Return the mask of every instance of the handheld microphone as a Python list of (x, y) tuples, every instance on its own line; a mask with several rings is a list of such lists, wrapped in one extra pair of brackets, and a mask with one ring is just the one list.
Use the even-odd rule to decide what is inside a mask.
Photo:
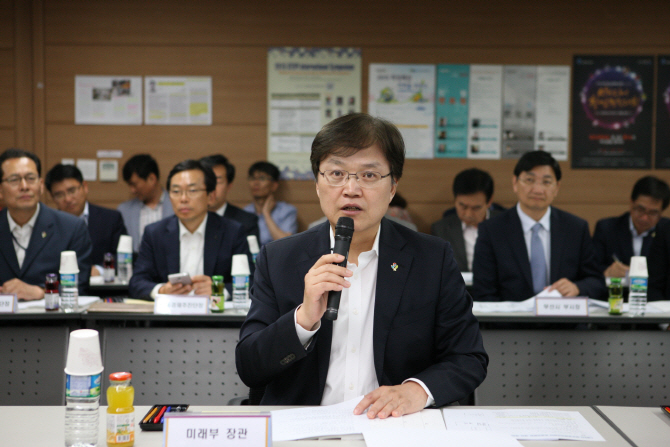
[[(354, 230), (354, 222), (352, 218), (348, 217), (340, 217), (337, 222), (334, 236), (335, 242), (333, 252), (344, 256), (344, 260), (338, 265), (346, 268), (348, 255), (352, 237)], [(327, 308), (324, 317), (329, 320), (335, 320), (337, 319), (341, 295), (341, 291), (330, 291), (328, 295)]]

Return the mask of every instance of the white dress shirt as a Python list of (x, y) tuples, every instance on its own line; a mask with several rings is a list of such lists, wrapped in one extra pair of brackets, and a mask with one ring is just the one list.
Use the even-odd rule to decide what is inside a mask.
[[(347, 268), (355, 274), (347, 279), (352, 286), (342, 290), (337, 320), (333, 321), (333, 330), (328, 371), (321, 405), (330, 405), (343, 402), (368, 393), (379, 387), (374, 364), (373, 337), (374, 315), (378, 262), (380, 225), (372, 250), (359, 254), (357, 265), (347, 261)], [(307, 346), (320, 327), (320, 322), (315, 330), (307, 331), (297, 323), (297, 308), (294, 319), (298, 336), (303, 345)], [(432, 405), (434, 399), (424, 383), (416, 379), (407, 379), (418, 383), (428, 394), (426, 406)], [(330, 235), (331, 248), (334, 246), (334, 234), (331, 226)]]
[[(178, 219), (180, 246), (179, 244), (180, 263), (179, 272), (172, 273), (187, 273), (192, 277), (204, 274), (204, 246), (205, 230), (208, 217), (206, 214), (204, 220), (192, 234)], [(150, 296), (155, 300), (158, 290), (166, 283), (158, 283), (151, 291)]]
[(540, 223), (542, 227), (538, 234), (543, 246), (546, 264), (547, 267), (546, 272), (547, 273), (546, 284), (551, 284), (550, 280), (551, 264), (551, 257), (550, 230), (551, 232), (550, 223), (551, 207), (548, 207), (547, 211), (539, 221), (536, 221), (522, 211), (518, 202), (516, 207), (521, 223), (527, 250), (529, 261), (531, 256), (531, 246), (532, 228), (536, 223)]
[(27, 249), (30, 241), (35, 223), (40, 211), (40, 203), (38, 202), (35, 212), (29, 221), (22, 226), (19, 226), (12, 218), (8, 211), (7, 214), (9, 229), (13, 236), (13, 243), (19, 266), (21, 269), (25, 256), (25, 249)]
[(161, 195), (158, 203), (153, 209), (145, 204), (143, 204), (140, 210), (139, 223), (139, 236), (140, 240), (142, 239), (145, 227), (150, 224), (160, 221), (163, 217), (163, 202), (165, 198), (165, 194), (161, 193)]
[(638, 235), (637, 230), (636, 230), (631, 217), (629, 217), (629, 227), (632, 235), (633, 253), (634, 256), (640, 256), (644, 239), (653, 229), (648, 230)]
[(216, 209), (216, 213), (220, 216), (223, 217), (224, 214), (227, 207), (227, 202), (226, 201), (217, 211)]

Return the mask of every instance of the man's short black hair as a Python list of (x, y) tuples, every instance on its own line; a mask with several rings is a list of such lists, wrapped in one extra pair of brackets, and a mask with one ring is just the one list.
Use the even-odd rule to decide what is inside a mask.
[(662, 209), (665, 210), (668, 206), (670, 202), (670, 189), (667, 183), (653, 176), (645, 176), (636, 182), (633, 188), (630, 200), (635, 201), (640, 195), (649, 196), (656, 200), (662, 201)]
[(553, 170), (557, 181), (561, 181), (561, 170), (560, 166), (553, 156), (547, 152), (538, 150), (533, 150), (535, 151), (526, 152), (518, 161), (514, 169), (514, 174), (516, 178), (523, 172), (529, 172), (533, 169), (539, 166), (550, 166)]
[(2, 165), (5, 161), (9, 159), (20, 158), (29, 158), (35, 163), (38, 174), (38, 176), (41, 176), (41, 163), (38, 157), (33, 153), (17, 148), (9, 148), (3, 152), (0, 156), (0, 181), (4, 176), (4, 172), (2, 172)]
[[(405, 157), (405, 147), (403, 139), (396, 126), (385, 120), (363, 113), (351, 113), (333, 120), (325, 125), (316, 136), (312, 144), (310, 159), (314, 176), (318, 177), (320, 164), (328, 155), (335, 155), (347, 157), (354, 154), (360, 150), (366, 149), (376, 144), (382, 151), (390, 166), (390, 171), (393, 181), (401, 179)], [(387, 175), (383, 171), (381, 175)]]
[(134, 173), (140, 178), (146, 180), (151, 173), (155, 174), (157, 181), (159, 178), (159, 168), (155, 159), (150, 154), (139, 154), (130, 158), (123, 166), (123, 177), (127, 184)]
[(279, 182), (280, 173), (279, 168), (275, 165), (269, 162), (265, 161), (259, 161), (250, 166), (248, 173), (249, 177), (253, 176), (257, 172), (261, 172), (266, 174), (270, 176), (274, 182)]
[(80, 170), (76, 166), (67, 164), (68, 165), (61, 164), (59, 163), (48, 171), (45, 177), (45, 185), (48, 191), (52, 193), (52, 185), (63, 181), (67, 179), (73, 179), (79, 182), (80, 184), (83, 183), (83, 176)]
[(226, 169), (226, 173), (227, 183), (233, 183), (235, 176), (235, 167), (224, 155), (220, 154), (214, 154), (209, 156), (204, 157), (199, 160), (203, 165), (212, 169), (216, 166), (222, 166)]
[(167, 184), (168, 191), (170, 187), (171, 178), (178, 173), (189, 170), (199, 170), (203, 172), (206, 189), (207, 193), (214, 191), (216, 187), (216, 177), (211, 168), (205, 166), (197, 160), (188, 159), (175, 165), (168, 175)]
[(475, 168), (471, 168), (460, 172), (454, 179), (452, 190), (455, 199), (459, 195), (469, 195), (481, 192), (485, 194), (487, 204), (491, 200), (494, 190), (494, 181), (488, 172)]

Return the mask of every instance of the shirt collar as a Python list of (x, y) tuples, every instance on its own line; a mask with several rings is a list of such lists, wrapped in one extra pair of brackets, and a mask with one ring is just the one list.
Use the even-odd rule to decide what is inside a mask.
[(77, 217), (83, 218), (87, 221), (88, 221), (89, 211), (89, 204), (86, 200), (85, 205), (85, 207), (81, 215)]
[(225, 202), (216, 212), (218, 215), (223, 217), (223, 216), (225, 213), (227, 206), (227, 202)]
[(522, 225), (523, 232), (525, 233), (531, 230), (536, 223), (540, 223), (543, 228), (548, 232), (550, 231), (550, 224), (551, 206), (548, 207), (547, 211), (544, 215), (539, 222), (533, 219), (522, 211), (519, 203), (517, 203), (516, 208), (518, 214)]
[(29, 221), (22, 227), (17, 224), (12, 218), (8, 210), (7, 215), (10, 231), (13, 232), (15, 228), (22, 228), (20, 229), (27, 228), (32, 229), (39, 214), (40, 210), (40, 203), (38, 202), (35, 212)]
[(632, 220), (632, 216), (629, 216), (629, 226), (631, 233), (634, 237), (646, 237), (650, 232), (654, 230), (654, 228), (652, 228), (638, 235), (637, 230), (636, 230)]
[(203, 221), (195, 231), (194, 233), (191, 233), (182, 223), (178, 218), (180, 240), (186, 235), (191, 235), (200, 234), (204, 240), (206, 224), (208, 219), (208, 215), (205, 215)]
[[(372, 249), (370, 251), (375, 253), (377, 256), (379, 253), (379, 240), (381, 229), (381, 222), (380, 224), (373, 245)], [(334, 233), (332, 226), (331, 226), (329, 222), (330, 234), (330, 242), (331, 252), (333, 249), (335, 244)]]

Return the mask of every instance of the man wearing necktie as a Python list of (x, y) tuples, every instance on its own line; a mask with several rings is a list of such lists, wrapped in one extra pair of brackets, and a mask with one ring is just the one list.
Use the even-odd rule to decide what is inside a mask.
[(548, 153), (541, 151), (531, 151), (521, 157), (515, 168), (512, 184), (518, 199), (517, 205), (499, 215), (480, 224), (479, 234), (475, 249), (473, 272), (473, 299), (480, 301), (522, 301), (543, 291), (557, 290), (563, 297), (586, 296), (593, 298), (603, 298), (606, 292), (605, 282), (596, 260), (594, 247), (590, 237), (587, 221), (551, 206), (559, 191), (561, 180), (561, 169), (556, 160)]

